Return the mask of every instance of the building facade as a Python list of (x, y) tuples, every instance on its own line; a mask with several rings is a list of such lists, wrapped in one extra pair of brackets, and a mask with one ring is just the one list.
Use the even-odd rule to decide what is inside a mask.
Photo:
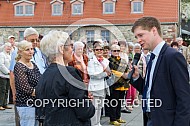
[(176, 38), (178, 32), (177, 29), (178, 24), (179, 16), (178, 12), (179, 6), (178, 0), (167, 0), (167, 2), (164, 0), (0, 0), (0, 42), (6, 42), (9, 35), (13, 35), (16, 37), (16, 41), (20, 41), (24, 39), (23, 36), (23, 31), (28, 27), (33, 27), (37, 29), (41, 35), (46, 35), (49, 31), (54, 29), (59, 30), (63, 30), (69, 33), (72, 39), (78, 41), (78, 40), (85, 41), (93, 41), (96, 39), (102, 38), (103, 40), (112, 41), (116, 39), (121, 40), (131, 41), (136, 42), (135, 38), (131, 30), (132, 25), (134, 21), (141, 17), (146, 16), (152, 16), (157, 17), (161, 22), (162, 26), (163, 38), (167, 41), (169, 41)]

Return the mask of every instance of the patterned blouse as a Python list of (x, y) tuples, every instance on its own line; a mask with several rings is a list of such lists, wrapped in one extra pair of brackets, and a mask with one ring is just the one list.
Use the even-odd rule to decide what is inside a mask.
[[(22, 63), (18, 62), (17, 62), (14, 68), (15, 81), (16, 93), (16, 106), (23, 107), (27, 107), (29, 105), (33, 104), (32, 99), (33, 101), (35, 98), (32, 94), (39, 80), (41, 75), (39, 70), (37, 66), (32, 62), (34, 67), (33, 68), (33, 69), (28, 68), (27, 66)], [(29, 101), (28, 104), (27, 106), (27, 101)], [(31, 98), (32, 100), (30, 100)]]

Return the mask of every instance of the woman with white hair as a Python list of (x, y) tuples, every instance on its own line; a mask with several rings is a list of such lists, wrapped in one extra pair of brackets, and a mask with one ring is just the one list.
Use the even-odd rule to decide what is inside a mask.
[(4, 47), (3, 52), (0, 53), (0, 110), (11, 109), (12, 107), (7, 106), (7, 104), (8, 92), (10, 88), (9, 77), (9, 73), (10, 73), (9, 69), (11, 57), (10, 54), (11, 50), (12, 46), (11, 48), (11, 43), (8, 43), (8, 42), (4, 44)]
[(17, 61), (14, 68), (15, 83), (16, 91), (16, 107), (19, 115), (20, 123), (21, 126), (35, 126), (37, 125), (37, 121), (35, 119), (35, 107), (31, 105), (35, 104), (34, 103), (33, 101), (35, 98), (35, 89), (41, 75), (39, 70), (36, 64), (33, 62), (31, 60), (34, 53), (33, 46), (32, 48), (32, 43), (25, 40), (22, 40), (18, 45), (18, 54), (16, 58), (16, 62)]
[[(90, 119), (94, 114), (95, 109), (91, 102), (91, 99), (88, 99), (88, 94), (87, 89), (83, 82), (81, 75), (77, 69), (68, 65), (68, 63), (72, 61), (72, 50), (70, 41), (69, 36), (66, 32), (58, 31), (51, 31), (46, 35), (44, 36), (40, 43), (41, 50), (47, 57), (50, 63), (50, 64), (40, 79), (40, 80), (36, 89), (36, 95), (37, 99), (41, 101), (48, 100), (48, 103), (44, 103), (40, 106), (38, 104), (37, 111), (37, 116), (44, 116), (44, 126), (56, 126), (60, 125), (65, 126), (90, 126)], [(54, 100), (56, 102), (50, 102)]]
[(88, 59), (87, 55), (86, 55), (83, 53), (84, 49), (83, 51), (85, 44), (84, 46), (83, 42), (78, 41), (73, 44), (73, 49), (72, 60), (73, 61), (69, 62), (69, 66), (72, 66), (79, 70), (81, 74), (83, 81), (86, 85), (88, 85), (89, 79), (89, 75), (88, 77), (87, 71)]

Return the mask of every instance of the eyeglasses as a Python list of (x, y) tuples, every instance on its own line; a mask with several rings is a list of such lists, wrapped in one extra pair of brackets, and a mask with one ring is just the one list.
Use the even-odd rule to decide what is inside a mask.
[(120, 50), (111, 50), (114, 52), (120, 52)]
[(93, 49), (96, 51), (103, 51), (103, 49)]
[(35, 42), (39, 42), (39, 40), (37, 39), (30, 39), (27, 41), (34, 43)]
[(63, 46), (71, 46), (69, 47), (73, 48), (73, 44), (66, 44)]

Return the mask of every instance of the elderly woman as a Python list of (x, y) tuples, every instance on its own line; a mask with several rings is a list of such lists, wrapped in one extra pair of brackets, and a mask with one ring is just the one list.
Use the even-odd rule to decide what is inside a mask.
[(49, 67), (45, 71), (40, 80), (36, 89), (37, 100), (44, 101), (49, 101), (37, 106), (37, 115), (39, 116), (44, 115), (44, 125), (47, 126), (86, 126), (90, 126), (90, 118), (94, 115), (95, 109), (91, 102), (91, 99), (88, 98), (88, 94), (80, 73), (77, 69), (68, 65), (68, 63), (72, 61), (72, 50), (71, 45), (68, 34), (64, 32), (60, 31), (51, 31), (46, 35), (44, 36), (40, 43), (41, 50), (47, 57), (50, 63)]
[(129, 84), (126, 79), (127, 78), (128, 66), (127, 62), (119, 56), (120, 50), (120, 46), (115, 44), (111, 46), (111, 57), (109, 59), (110, 63), (109, 64), (110, 68), (115, 76), (116, 76), (116, 80), (114, 84), (110, 87), (111, 92), (110, 95), (110, 101), (114, 101), (110, 106), (109, 111), (110, 109), (109, 117), (110, 115), (110, 124), (113, 125), (121, 125), (121, 123), (125, 123), (125, 121), (121, 119), (121, 101), (118, 99), (123, 99), (125, 94), (125, 91), (127, 91), (129, 87)]
[(31, 61), (32, 57), (34, 53), (33, 46), (32, 48), (32, 43), (25, 40), (22, 40), (18, 45), (18, 55), (16, 59), (17, 61), (14, 68), (15, 81), (16, 93), (16, 105), (17, 109), (20, 119), (20, 125), (23, 126), (36, 126), (37, 124), (36, 120), (35, 119), (35, 107), (32, 107), (33, 102), (32, 102), (35, 98), (35, 88), (38, 82), (41, 75), (37, 65)]
[(9, 77), (9, 73), (10, 73), (9, 69), (11, 57), (10, 54), (11, 50), (12, 46), (11, 48), (11, 43), (5, 43), (4, 46), (4, 48), (3, 52), (0, 53), (0, 110), (11, 109), (11, 107), (7, 106), (7, 104), (8, 92), (10, 88)]
[(69, 66), (72, 66), (79, 70), (81, 74), (83, 80), (86, 85), (87, 85), (89, 81), (89, 77), (87, 73), (88, 58), (87, 55), (83, 54), (83, 50), (85, 45), (84, 46), (83, 42), (78, 41), (73, 44), (74, 49), (73, 47), (72, 61), (70, 63), (69, 61)]
[(93, 103), (95, 107), (96, 111), (94, 116), (93, 116), (91, 120), (92, 124), (92, 126), (101, 126), (100, 122), (101, 110), (103, 106), (103, 101), (106, 95), (106, 92), (109, 93), (107, 83), (105, 78), (111, 75), (111, 72), (109, 68), (109, 60), (103, 57), (103, 47), (100, 42), (96, 41), (93, 44), (94, 54), (95, 54), (92, 58), (88, 63), (88, 68), (87, 66), (88, 73), (90, 77), (90, 79), (88, 89), (93, 95), (94, 99), (93, 98)]
[(127, 53), (128, 51), (126, 50), (128, 50), (126, 41), (119, 41), (118, 45), (120, 46), (120, 51), (119, 55), (122, 59), (126, 60), (127, 64), (129, 61), (129, 59)]

